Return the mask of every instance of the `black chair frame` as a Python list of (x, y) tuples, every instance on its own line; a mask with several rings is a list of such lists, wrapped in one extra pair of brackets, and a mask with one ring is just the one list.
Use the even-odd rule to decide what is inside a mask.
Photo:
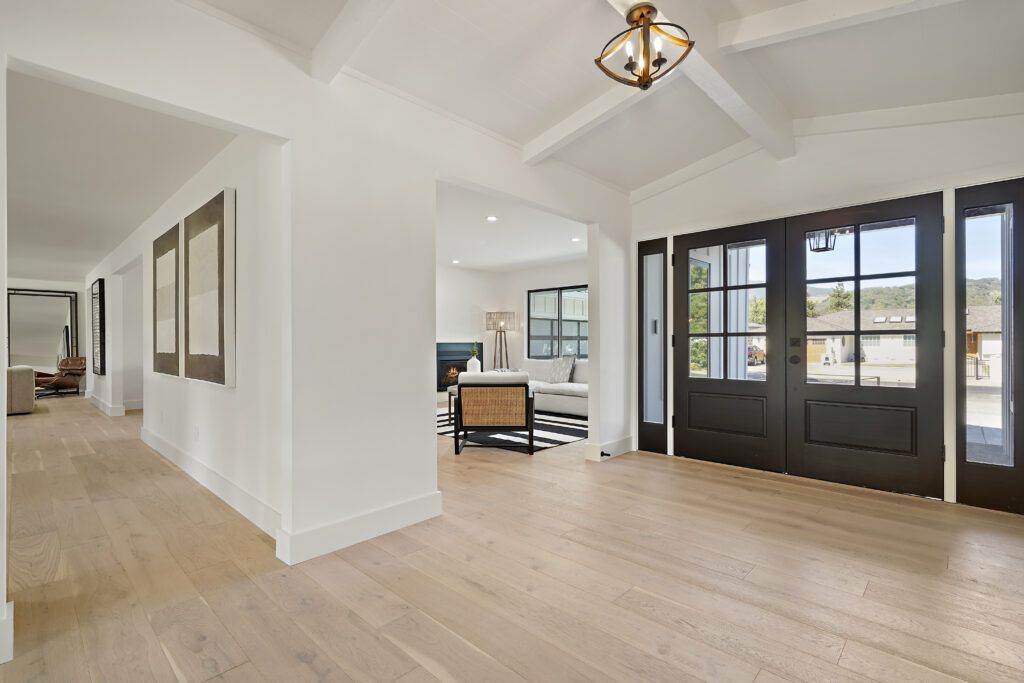
[[(510, 445), (500, 447), (511, 450), (525, 448), (528, 455), (533, 455), (535, 451), (534, 440), (534, 398), (530, 392), (529, 384), (506, 384), (498, 385), (476, 384), (460, 385), (459, 391), (455, 397), (455, 429), (454, 434), (456, 455), (460, 454), (464, 447), (490, 447), (479, 444), (469, 444), (469, 433), (496, 433), (514, 431), (528, 431), (528, 444), (524, 446)], [(527, 425), (516, 425), (496, 426), (492, 425), (482, 426), (467, 425), (463, 423), (462, 408), (461, 401), (463, 388), (494, 387), (523, 387), (526, 403), (525, 408), (527, 419)], [(464, 438), (460, 438), (464, 433)]]

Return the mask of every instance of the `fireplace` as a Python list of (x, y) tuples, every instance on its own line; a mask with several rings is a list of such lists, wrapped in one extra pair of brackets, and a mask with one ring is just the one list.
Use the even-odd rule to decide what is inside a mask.
[[(474, 342), (466, 342), (462, 343), (436, 343), (437, 391), (445, 391), (448, 387), (457, 383), (458, 374), (467, 369), (467, 363), (471, 356), (471, 352)], [(476, 343), (477, 351), (482, 354), (482, 344)]]

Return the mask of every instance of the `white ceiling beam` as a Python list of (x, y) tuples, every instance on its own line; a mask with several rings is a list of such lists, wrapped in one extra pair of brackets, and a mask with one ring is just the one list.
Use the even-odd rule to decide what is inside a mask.
[[(716, 27), (706, 14), (692, 6), (687, 6), (685, 13), (680, 10), (676, 16), (685, 17), (683, 24), (696, 42), (693, 50), (677, 71), (684, 73), (758, 144), (778, 159), (788, 158), (796, 152), (791, 117), (743, 55), (722, 55), (715, 44)], [(644, 97), (655, 97), (660, 86), (656, 85), (646, 93), (627, 86), (616, 86), (600, 97), (581, 108), (525, 145), (523, 157), (526, 163), (536, 163), (550, 156), (610, 118), (624, 111)], [(607, 0), (623, 17), (634, 0)], [(673, 21), (660, 12), (658, 21)], [(660, 81), (662, 86), (670, 76)]]
[(963, 0), (803, 0), (799, 2), (721, 23), (718, 28), (719, 47), (722, 52), (732, 53), (753, 49), (812, 35), (958, 2)]
[(382, 19), (395, 0), (347, 0), (342, 9), (313, 50), (311, 64), (311, 74), (314, 78), (330, 84), (348, 63), (365, 40)]
[[(523, 161), (527, 164), (534, 165), (546, 159), (599, 125), (640, 101), (646, 94), (637, 88), (618, 86), (612, 88), (594, 100), (584, 105), (564, 119), (526, 143), (523, 148)], [(659, 82), (649, 93), (653, 94), (663, 83)]]

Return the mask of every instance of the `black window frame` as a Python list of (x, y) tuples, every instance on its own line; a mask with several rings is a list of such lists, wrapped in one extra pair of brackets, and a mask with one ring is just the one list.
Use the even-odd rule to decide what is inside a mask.
[[(586, 341), (588, 345), (588, 354), (578, 353), (576, 358), (585, 359), (589, 358), (589, 288), (587, 284), (580, 285), (559, 287), (547, 287), (529, 290), (527, 292), (526, 311), (527, 329), (526, 354), (527, 359), (546, 360), (562, 357), (562, 341), (576, 341), (578, 351), (580, 342)], [(557, 310), (555, 319), (543, 319), (552, 322), (555, 326), (555, 333), (551, 335), (535, 335), (532, 328), (531, 299), (533, 294), (552, 292), (556, 293)], [(588, 313), (586, 321), (563, 321), (562, 305), (563, 292), (585, 290), (588, 295)], [(565, 336), (562, 333), (564, 322), (585, 322), (587, 326), (587, 335)], [(551, 355), (533, 355), (531, 349), (532, 341), (552, 341), (552, 349), (556, 352)]]

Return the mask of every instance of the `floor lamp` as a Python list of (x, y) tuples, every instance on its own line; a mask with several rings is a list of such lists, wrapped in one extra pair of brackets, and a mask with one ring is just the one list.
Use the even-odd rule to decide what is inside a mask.
[(516, 313), (507, 311), (486, 312), (486, 330), (495, 332), (494, 350), (492, 356), (492, 368), (497, 369), (507, 369), (509, 365), (506, 334), (509, 329), (516, 329)]

